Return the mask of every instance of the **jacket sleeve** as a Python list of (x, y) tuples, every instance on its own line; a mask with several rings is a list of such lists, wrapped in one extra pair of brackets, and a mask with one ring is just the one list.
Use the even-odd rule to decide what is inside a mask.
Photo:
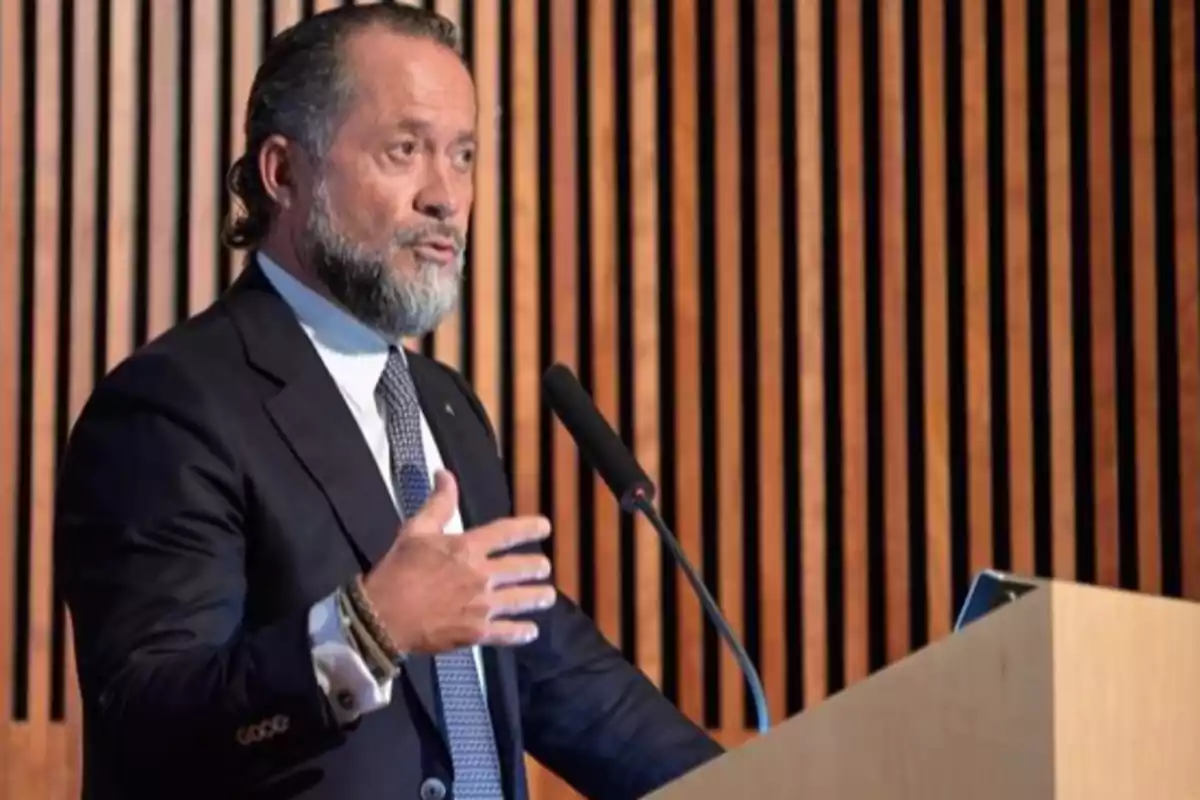
[(87, 731), (107, 769), (138, 776), (139, 783), (168, 778), (176, 785), (204, 785), (217, 777), (246, 779), (277, 750), (321, 749), (337, 741), (340, 729), (319, 686), (311, 648), (309, 607), (255, 627), (246, 623), (246, 561), (254, 536), (247, 528), (247, 498), (239, 468), (201, 386), (167, 358), (141, 355), (121, 366), (100, 385), (73, 429), (62, 466), (56, 501), (55, 568), (72, 619)]
[[(577, 605), (560, 593), (557, 604), (548, 611), (530, 616), (539, 623), (539, 637), (534, 642), (516, 649), (523, 729), (528, 752), (586, 796), (620, 800), (644, 796), (723, 753), (723, 748), (667, 700), (641, 671), (627, 661)], [(460, 376), (451, 372), (494, 445), (497, 438), (483, 406)], [(522, 549), (540, 550), (539, 544)]]

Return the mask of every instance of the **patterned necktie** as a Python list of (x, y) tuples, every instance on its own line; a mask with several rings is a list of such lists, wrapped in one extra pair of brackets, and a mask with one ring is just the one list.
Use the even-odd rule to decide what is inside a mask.
[[(458, 800), (493, 799), (502, 797), (500, 770), (494, 735), (473, 653), (469, 648), (436, 655), (434, 659), (454, 770), (453, 796)], [(419, 399), (404, 357), (393, 346), (377, 389), (377, 395), (386, 414), (387, 434), (390, 446), (392, 476), (402, 516), (407, 519), (417, 514), (431, 492), (422, 442)]]

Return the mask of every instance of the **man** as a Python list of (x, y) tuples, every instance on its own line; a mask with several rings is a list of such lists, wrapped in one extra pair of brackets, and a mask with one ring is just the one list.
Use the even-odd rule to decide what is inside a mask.
[(456, 301), (472, 194), (476, 117), (474, 89), (450, 24), (430, 13), (403, 5), (345, 7), (305, 21), (273, 41), (248, 99), (246, 153), (231, 170), (231, 184), (245, 208), (226, 233), (229, 244), (250, 251), (242, 277), (212, 307), (134, 354), (100, 383), (73, 431), (60, 480), (56, 521), (56, 564), (73, 619), (85, 718), (85, 797), (524, 798), (526, 750), (590, 797), (621, 798), (643, 795), (721, 752), (600, 636), (586, 617), (547, 582), (550, 565), (537, 544), (550, 530), (543, 518), (514, 518), (493, 431), (479, 402), (456, 372), (397, 347), (403, 337), (429, 332)]

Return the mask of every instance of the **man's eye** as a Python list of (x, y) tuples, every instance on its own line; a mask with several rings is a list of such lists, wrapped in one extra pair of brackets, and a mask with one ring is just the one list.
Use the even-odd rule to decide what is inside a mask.
[(406, 141), (396, 144), (390, 149), (393, 156), (407, 159), (412, 157), (417, 153), (418, 147), (416, 141)]
[(468, 169), (474, 164), (475, 158), (475, 151), (472, 149), (464, 149), (455, 155), (455, 164), (461, 169)]

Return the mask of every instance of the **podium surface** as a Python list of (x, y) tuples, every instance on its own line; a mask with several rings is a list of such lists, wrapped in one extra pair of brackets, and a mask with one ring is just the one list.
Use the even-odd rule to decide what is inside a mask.
[(1183, 800), (1200, 799), (1200, 605), (1104, 588), (1049, 582), (958, 632), (902, 660), (651, 795), (656, 800), (763, 797), (875, 800)]

